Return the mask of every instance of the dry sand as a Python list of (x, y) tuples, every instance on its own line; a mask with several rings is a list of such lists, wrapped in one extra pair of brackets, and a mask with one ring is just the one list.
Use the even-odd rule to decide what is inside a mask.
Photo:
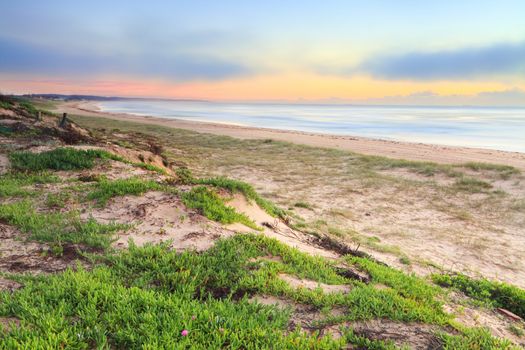
[(158, 125), (189, 130), (198, 132), (229, 136), (242, 139), (271, 139), (318, 147), (336, 148), (371, 155), (376, 155), (402, 159), (454, 164), (468, 162), (484, 162), (511, 165), (525, 172), (525, 153), (499, 151), (495, 150), (425, 144), (372, 139), (361, 137), (332, 135), (262, 128), (247, 127), (235, 125), (189, 121), (178, 119), (170, 119), (146, 116), (142, 116), (120, 113), (111, 113), (98, 111), (95, 102), (77, 102), (65, 102), (58, 105), (55, 110), (61, 113), (66, 112), (72, 114), (103, 117), (118, 120)]

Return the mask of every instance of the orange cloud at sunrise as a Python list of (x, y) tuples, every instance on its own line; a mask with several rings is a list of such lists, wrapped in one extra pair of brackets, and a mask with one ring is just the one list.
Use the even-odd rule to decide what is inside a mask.
[[(364, 76), (342, 77), (302, 73), (290, 73), (288, 74), (258, 76), (215, 81), (196, 81), (177, 83), (155, 79), (138, 79), (115, 77), (102, 77), (93, 81), (61, 80), (41, 78), (37, 79), (0, 79), (3, 88), (20, 93), (45, 93), (50, 91), (63, 94), (94, 94), (110, 96), (149, 97), (224, 100), (316, 100), (337, 99), (353, 101), (380, 98), (387, 96), (405, 96), (427, 90), (440, 95), (473, 95), (487, 91), (503, 91), (508, 87), (503, 83), (491, 81), (486, 82), (474, 81), (427, 81), (379, 80)], [(515, 86), (524, 90), (525, 84)]]

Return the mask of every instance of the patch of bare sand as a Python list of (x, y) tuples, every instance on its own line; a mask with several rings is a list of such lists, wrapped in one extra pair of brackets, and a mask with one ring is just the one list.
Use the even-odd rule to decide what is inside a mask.
[(515, 344), (525, 347), (525, 338), (522, 336), (520, 337), (510, 330), (511, 326), (521, 326), (521, 328), (525, 328), (525, 323), (523, 320), (517, 321), (503, 315), (494, 310), (469, 306), (467, 298), (458, 292), (454, 292), (450, 294), (451, 300), (444, 304), (444, 311), (453, 314), (456, 321), (468, 327), (483, 327), (488, 329), (493, 336), (508, 339)]
[(12, 110), (8, 109), (0, 108), (0, 116), (5, 117), (17, 117), (17, 114)]
[[(525, 262), (522, 257), (525, 246), (525, 215), (517, 210), (505, 210), (497, 201), (511, 201), (515, 192), (499, 197), (491, 194), (447, 193), (434, 188), (401, 185), (374, 187), (366, 187), (359, 181), (350, 182), (344, 186), (326, 184), (320, 179), (309, 186), (296, 190), (287, 186), (293, 182), (294, 186), (304, 180), (298, 176), (281, 185), (279, 192), (283, 202), (294, 203), (299, 196), (309, 203), (315, 203), (314, 210), (300, 211), (308, 223), (321, 219), (342, 228), (343, 234), (350, 232), (345, 239), (352, 245), (352, 231), (363, 237), (378, 240), (378, 250), (361, 243), (360, 250), (370, 253), (379, 260), (406, 271), (424, 275), (436, 271), (433, 267), (424, 263), (431, 262), (436, 266), (473, 275), (480, 275), (525, 287)], [(267, 182), (272, 182), (271, 177), (257, 177), (257, 170), (245, 169), (256, 182), (257, 187), (264, 187)], [(401, 252), (409, 256), (412, 265), (403, 264), (398, 260)], [(523, 184), (516, 184), (519, 179), (505, 180), (507, 184), (523, 189)], [(334, 214), (334, 208), (340, 214)], [(496, 201), (497, 206), (490, 205)]]
[(405, 323), (379, 319), (374, 320), (364, 321), (334, 325), (330, 326), (322, 330), (321, 334), (324, 335), (330, 334), (333, 338), (339, 338), (342, 336), (341, 327), (348, 327), (352, 328), (355, 334), (361, 336), (374, 340), (388, 341), (392, 341), (398, 346), (405, 346), (411, 349), (418, 350), (420, 349), (435, 350), (442, 348), (442, 343), (435, 334), (440, 329), (436, 326), (417, 323)]
[(20, 327), (20, 321), (18, 318), (12, 317), (0, 317), (0, 331), (5, 333), (9, 332), (14, 329), (16, 329)]
[(146, 163), (157, 167), (163, 169), (168, 172), (172, 172), (170, 168), (165, 166), (163, 159), (160, 155), (144, 150), (136, 150), (122, 147), (117, 145), (113, 144), (106, 146), (106, 150), (117, 155), (122, 157), (132, 162), (137, 163)]
[(286, 282), (293, 288), (303, 288), (311, 290), (314, 290), (319, 288), (323, 290), (323, 292), (328, 294), (337, 293), (346, 293), (351, 290), (351, 286), (347, 285), (331, 285), (307, 279), (300, 278), (295, 276), (283, 273), (279, 273), (279, 278)]
[(92, 174), (103, 175), (110, 180), (116, 180), (125, 179), (133, 177), (138, 177), (142, 178), (147, 177), (151, 177), (151, 172), (141, 168), (135, 167), (130, 164), (125, 163), (111, 160), (108, 165), (102, 164), (90, 170), (82, 172), (80, 176)]
[(19, 146), (16, 144), (16, 140), (13, 138), (8, 137), (0, 136), (0, 149), (15, 149)]
[(77, 254), (75, 246), (64, 246), (64, 251), (62, 256), (58, 257), (53, 255), (50, 250), (48, 245), (41, 243), (26, 241), (26, 236), (16, 229), (10, 226), (4, 224), (0, 224), (0, 272), (19, 273), (29, 273), (33, 274), (58, 272), (64, 270), (68, 267), (75, 267), (78, 263), (82, 263), (81, 257)]
[(326, 326), (319, 326), (323, 320), (332, 319), (344, 316), (346, 310), (343, 308), (335, 308), (327, 312), (323, 312), (311, 306), (300, 304), (284, 298), (265, 295), (256, 295), (249, 300), (259, 303), (263, 305), (273, 305), (281, 309), (291, 311), (291, 315), (288, 329), (293, 330), (298, 327), (307, 332), (320, 331), (320, 336), (325, 336), (329, 335), (336, 339), (340, 338), (343, 334), (342, 330), (349, 327), (358, 335), (362, 336), (375, 340), (386, 340), (394, 342), (398, 346), (406, 346), (412, 349), (441, 349), (442, 345), (441, 341), (436, 337), (436, 332), (443, 330), (437, 326), (417, 323), (406, 323), (380, 319), (366, 321), (350, 322), (345, 322), (338, 324), (333, 324)]
[[(521, 286), (525, 286), (525, 280), (519, 277), (525, 269), (525, 265), (521, 256), (525, 248), (525, 231), (513, 225), (495, 225), (494, 221), (482, 217), (474, 211), (469, 211), (462, 209), (456, 209), (452, 206), (439, 209), (428, 204), (418, 198), (414, 198), (412, 202), (405, 200), (405, 205), (390, 200), (387, 208), (371, 208), (369, 216), (365, 217), (361, 216), (360, 220), (349, 224), (364, 235), (379, 237), (382, 243), (400, 247), (415, 260), (430, 261), (449, 270), (460, 271), (473, 275), (481, 274), (486, 277), (501, 280)], [(413, 196), (409, 193), (404, 193), (405, 198)], [(371, 201), (370, 196), (367, 201)]]
[(26, 151), (37, 154), (40, 153), (51, 151), (57, 148), (62, 145), (54, 144), (43, 144), (33, 145), (29, 144), (27, 148), (24, 150)]
[(9, 169), (10, 163), (8, 158), (7, 155), (3, 154), (0, 154), (0, 175), (6, 173)]
[(282, 263), (283, 261), (282, 257), (278, 256), (269, 255), (267, 256), (262, 256), (255, 258), (249, 259), (249, 262), (265, 263), (266, 262), (275, 262)]
[(254, 302), (267, 306), (272, 305), (282, 310), (290, 310), (291, 314), (288, 326), (289, 331), (293, 331), (298, 327), (303, 330), (308, 332), (312, 332), (319, 329), (318, 323), (323, 320), (329, 318), (334, 318), (343, 316), (345, 312), (345, 308), (335, 308), (327, 312), (322, 312), (318, 309), (310, 305), (300, 304), (285, 298), (278, 297), (267, 295), (255, 295), (249, 301)]
[(140, 196), (125, 196), (110, 200), (107, 206), (103, 208), (92, 208), (81, 215), (82, 218), (92, 217), (101, 222), (108, 222), (115, 221), (119, 223), (132, 224), (132, 229), (120, 234), (114, 245), (122, 248), (127, 246), (130, 238), (139, 246), (148, 243), (172, 242), (172, 247), (178, 251), (193, 249), (200, 251), (210, 248), (219, 237), (228, 237), (234, 234), (217, 223), (210, 221), (202, 216), (189, 211), (185, 207), (177, 197), (171, 194), (156, 191), (152, 191)]
[(0, 277), (0, 291), (8, 291), (12, 292), (21, 288), (22, 286), (22, 284), (18, 283), (18, 282)]

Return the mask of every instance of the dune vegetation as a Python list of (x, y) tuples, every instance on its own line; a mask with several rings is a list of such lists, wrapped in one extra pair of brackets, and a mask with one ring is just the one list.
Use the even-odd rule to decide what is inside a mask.
[[(373, 256), (374, 249), (366, 252), (351, 247), (357, 242), (388, 251), (379, 241), (339, 228), (319, 217), (316, 224), (301, 217), (297, 209), (316, 216), (318, 202), (297, 197), (287, 206), (280, 206), (247, 182), (222, 174), (209, 174), (196, 165), (195, 149), (228, 153), (230, 148), (250, 145), (258, 149), (289, 150), (306, 155), (346, 157), (348, 176), (369, 176), (370, 186), (392, 182), (390, 175), (380, 174), (380, 169), (406, 169), (425, 176), (440, 174), (454, 179), (444, 191), (465, 195), (473, 193), (499, 197), (483, 180), (471, 180), (461, 169), (490, 172), (497, 179), (518, 176), (513, 168), (475, 164), (456, 166), (400, 161), (259, 141), (236, 141), (219, 137), (204, 136), (193, 140), (182, 131), (156, 130), (160, 133), (179, 133), (178, 147), (185, 145), (184, 164), (177, 164), (174, 154), (166, 154), (163, 164), (148, 162), (155, 153), (141, 145), (118, 146), (119, 154), (106, 149), (110, 136), (92, 128), (95, 121), (80, 118), (91, 132), (88, 149), (46, 136), (41, 142), (15, 130), (2, 136), (11, 143), (0, 151), (10, 165), (0, 173), (0, 227), (4, 235), (0, 260), (0, 349), (330, 349), (353, 348), (378, 349), (424, 348), (441, 349), (518, 349), (524, 337), (518, 336), (524, 321), (499, 320), (513, 337), (499, 337), (492, 328), (468, 323), (449, 307), (495, 316), (497, 307), (523, 317), (525, 308), (525, 291), (507, 283), (475, 278), (441, 269), (432, 275), (407, 271), (413, 262), (403, 251), (389, 250), (400, 260), (400, 269)], [(44, 264), (60, 264), (56, 271), (35, 274), (29, 264), (13, 263), (16, 247), (32, 247), (15, 253)], [(259, 208), (275, 221), (263, 222), (229, 203), (233, 195), (242, 195), (252, 208)], [(10, 101), (0, 108), (23, 107), (29, 115), (21, 115), (15, 120), (37, 130), (40, 126), (31, 117), (32, 109)], [(210, 247), (183, 249), (177, 243), (200, 239), (213, 242)], [(130, 239), (127, 246), (114, 244), (120, 237), (134, 233), (139, 242)], [(172, 220), (156, 233), (146, 231), (161, 219)], [(128, 160), (123, 152), (137, 152), (144, 161)], [(155, 201), (166, 203), (165, 212), (152, 209)], [(48, 126), (56, 124), (56, 117), (46, 113)], [(229, 230), (230, 223), (243, 225), (246, 230)], [(351, 215), (335, 207), (333, 217)], [(219, 161), (228, 170), (224, 160), (207, 159), (205, 166)], [(303, 163), (310, 172), (319, 171), (314, 164)], [(257, 160), (247, 157), (245, 167)], [(126, 219), (133, 212), (133, 220)]]

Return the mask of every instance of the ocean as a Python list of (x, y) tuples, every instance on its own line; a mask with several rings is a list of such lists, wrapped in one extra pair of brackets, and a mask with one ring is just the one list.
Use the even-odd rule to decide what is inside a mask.
[(111, 112), (208, 122), (232, 124), (247, 126), (330, 134), (359, 136), (380, 139), (444, 145), (472, 147), (521, 152), (525, 152), (525, 108), (475, 107), (376, 106), (325, 104), (244, 103), (230, 103), (199, 101), (122, 100), (98, 102), (101, 111)]

